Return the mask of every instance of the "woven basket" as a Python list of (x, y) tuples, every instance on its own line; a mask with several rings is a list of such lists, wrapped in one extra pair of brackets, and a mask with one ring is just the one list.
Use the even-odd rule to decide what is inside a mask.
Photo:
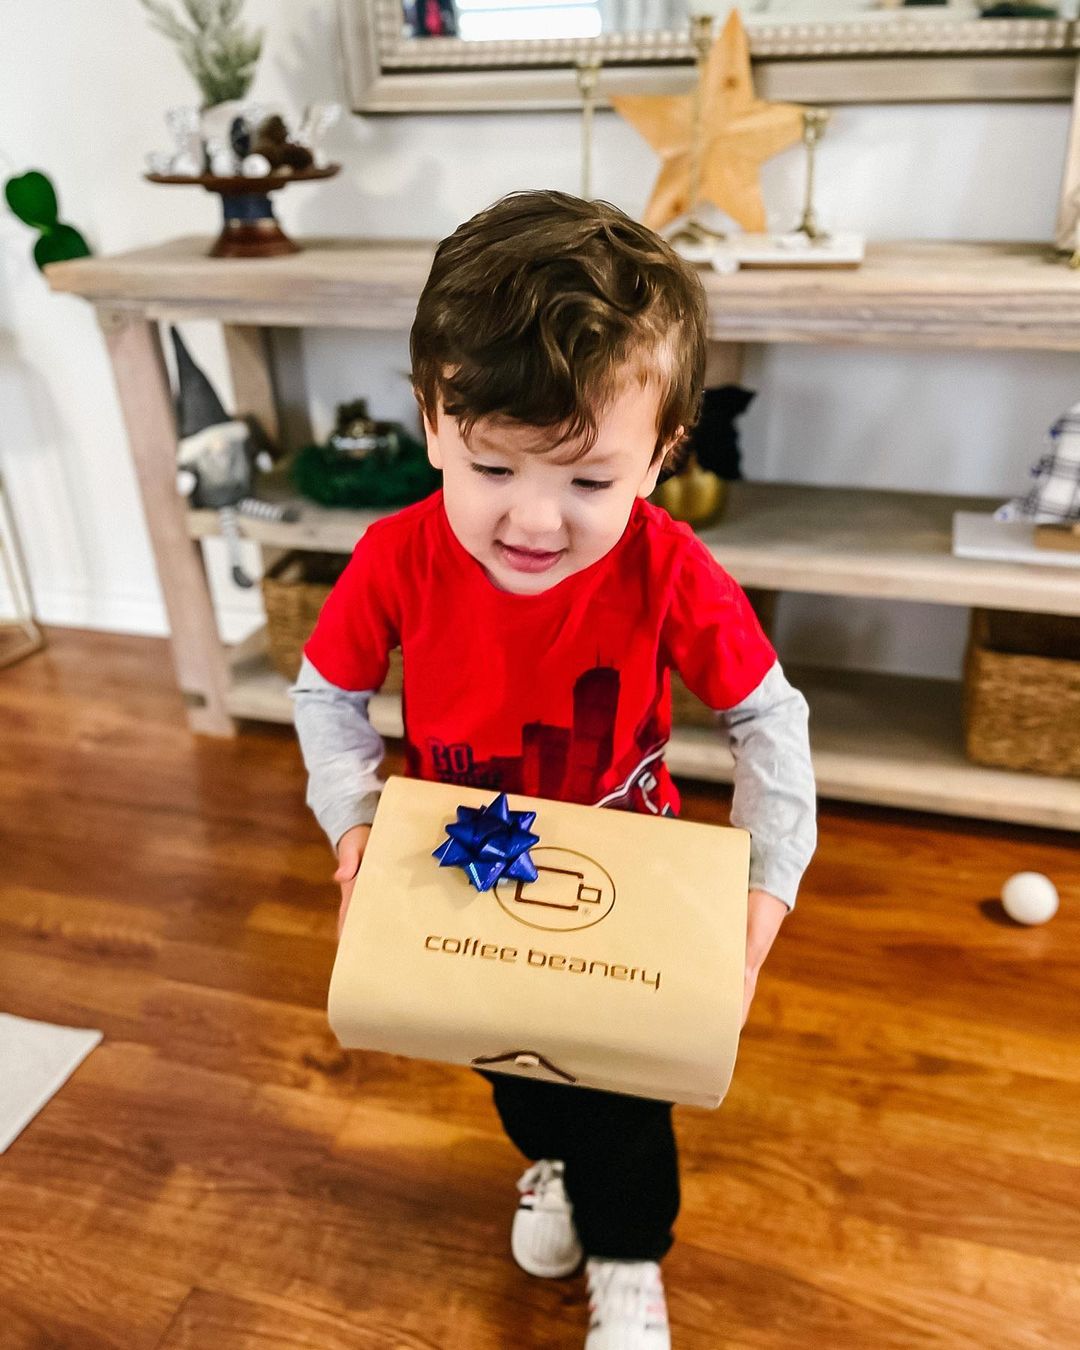
[(277, 671), (291, 682), (296, 678), (301, 663), (302, 649), (311, 633), (323, 604), (348, 561), (348, 555), (291, 552), (279, 559), (262, 577), (261, 587), (267, 618), (268, 649), (272, 663)]
[[(291, 551), (280, 559), (263, 575), (261, 586), (267, 618), (267, 642), (270, 658), (276, 670), (291, 682), (299, 672), (303, 648), (314, 627), (322, 606), (349, 559), (348, 555)], [(402, 686), (402, 667), (399, 650), (391, 653), (388, 675), (382, 686), (382, 693), (400, 693)]]
[(979, 764), (1060, 776), (1080, 776), (1080, 618), (975, 609), (973, 613), (965, 663), (964, 696), (965, 743), (968, 757)]

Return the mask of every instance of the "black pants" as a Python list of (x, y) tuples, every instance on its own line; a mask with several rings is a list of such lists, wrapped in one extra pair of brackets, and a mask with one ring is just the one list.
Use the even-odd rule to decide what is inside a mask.
[(508, 1137), (529, 1160), (554, 1159), (565, 1162), (564, 1184), (573, 1208), (576, 1231), (587, 1256), (629, 1260), (660, 1260), (673, 1245), (672, 1228), (680, 1202), (677, 1153), (669, 1103), (495, 1074), (483, 1073), (493, 1086), (495, 1103)]

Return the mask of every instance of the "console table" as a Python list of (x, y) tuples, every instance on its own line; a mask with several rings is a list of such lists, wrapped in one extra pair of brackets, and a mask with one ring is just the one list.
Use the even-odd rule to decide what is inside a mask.
[[(291, 719), (285, 685), (261, 655), (258, 640), (228, 650), (220, 644), (199, 542), (219, 529), (215, 513), (190, 511), (176, 490), (173, 403), (157, 324), (207, 317), (223, 324), (240, 415), (251, 415), (288, 444), (303, 437), (305, 394), (295, 381), (300, 361), (280, 359), (305, 325), (407, 332), (432, 256), (433, 244), (413, 241), (313, 240), (302, 253), (269, 261), (208, 259), (207, 239), (187, 238), (117, 256), (53, 264), (46, 272), (52, 289), (83, 296), (95, 305), (111, 358), (169, 619), (175, 669), (194, 731), (233, 734), (236, 718)], [(1035, 244), (897, 243), (870, 246), (863, 267), (849, 271), (742, 271), (731, 276), (704, 275), (710, 303), (711, 381), (737, 379), (745, 343), (782, 342), (1080, 351), (1080, 275), (1068, 269), (1051, 248)], [(990, 501), (919, 493), (737, 483), (723, 521), (701, 535), (726, 568), (747, 588), (860, 596), (1080, 615), (1080, 570), (955, 558), (951, 552), (951, 516), (955, 509), (989, 510)], [(963, 758), (958, 685), (953, 681), (809, 670), (798, 675), (811, 704), (815, 766), (822, 796), (1067, 828), (1080, 828), (1080, 781), (980, 768)], [(240, 519), (241, 532), (266, 548), (349, 552), (376, 513), (326, 510), (305, 502), (301, 519), (287, 524)], [(712, 728), (692, 723), (675, 728), (667, 757), (674, 773), (721, 781), (730, 778), (731, 761)], [(399, 701), (383, 695), (372, 701), (372, 718), (385, 735), (401, 735)]]

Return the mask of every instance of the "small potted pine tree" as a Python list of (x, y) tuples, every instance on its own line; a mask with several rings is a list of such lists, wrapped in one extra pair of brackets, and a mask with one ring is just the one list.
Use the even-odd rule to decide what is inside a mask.
[(337, 105), (314, 105), (294, 136), (279, 114), (246, 101), (262, 50), (263, 32), (247, 30), (241, 20), (244, 0), (141, 0), (153, 27), (172, 42), (203, 96), (201, 107), (171, 107), (165, 116), (176, 145), (172, 152), (148, 155), (149, 180), (156, 183), (198, 184), (222, 197), (225, 224), (210, 253), (218, 257), (265, 257), (298, 251), (297, 245), (284, 234), (273, 213), (269, 193), (295, 180), (331, 177), (339, 168), (326, 162), (318, 152), (317, 141), (338, 114)]

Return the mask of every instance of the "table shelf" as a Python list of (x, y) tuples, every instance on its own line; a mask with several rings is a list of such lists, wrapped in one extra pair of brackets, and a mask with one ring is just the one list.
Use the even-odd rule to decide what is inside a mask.
[[(311, 438), (296, 329), (312, 326), (404, 334), (410, 327), (435, 248), (430, 240), (309, 239), (297, 255), (258, 262), (209, 258), (207, 239), (185, 238), (115, 256), (62, 261), (46, 268), (52, 289), (87, 298), (97, 309), (117, 384), (172, 632), (173, 659), (193, 730), (215, 735), (234, 734), (237, 718), (290, 719), (285, 684), (258, 658), (234, 669), (218, 638), (216, 614), (196, 541), (219, 531), (217, 515), (185, 511), (175, 492), (175, 413), (158, 325), (190, 318), (222, 324), (238, 415), (256, 419), (272, 439), (292, 449)], [(738, 381), (745, 344), (767, 342), (979, 350), (1080, 351), (1080, 276), (1049, 243), (896, 241), (868, 243), (864, 264), (854, 269), (745, 269), (727, 277), (704, 270), (710, 344), (708, 377), (714, 385)], [(997, 502), (966, 497), (742, 482), (733, 486), (726, 518), (701, 536), (720, 562), (747, 588), (1079, 615), (1080, 572), (1063, 566), (956, 558), (951, 553), (951, 522), (955, 510), (990, 510)], [(1080, 826), (1080, 782), (977, 768), (963, 759), (957, 685), (848, 672), (812, 672), (805, 681), (820, 788), (826, 796), (1065, 828)], [(292, 525), (241, 520), (241, 531), (265, 548), (348, 552), (380, 512), (327, 511), (309, 505)], [(673, 736), (668, 760), (675, 772), (713, 780), (730, 776), (731, 760), (711, 728), (684, 724)], [(379, 696), (372, 703), (373, 720), (388, 734), (401, 731), (397, 701)]]
[[(709, 337), (722, 342), (811, 342), (1059, 350), (1080, 349), (1080, 279), (1051, 245), (1025, 242), (871, 241), (861, 267), (849, 269), (744, 269), (730, 276), (702, 272), (709, 305)], [(262, 261), (208, 258), (209, 239), (188, 237), (110, 257), (93, 257), (49, 265), (47, 276), (53, 290), (81, 295), (110, 310), (168, 322), (199, 316), (232, 325), (343, 327), (408, 332), (435, 248), (428, 240), (349, 240), (312, 237), (297, 255)]]
[[(812, 752), (820, 797), (1072, 830), (1080, 829), (1080, 781), (985, 768), (966, 760), (961, 739), (961, 687), (953, 681), (810, 668), (788, 672), (810, 702)], [(674, 729), (665, 757), (672, 774), (705, 781), (730, 782), (734, 762), (706, 707), (697, 704)], [(236, 667), (227, 703), (233, 717), (288, 723), (293, 719), (286, 681), (261, 656), (249, 657)], [(368, 707), (372, 722), (381, 735), (396, 739), (403, 733), (400, 699), (394, 694), (376, 694)]]
[[(721, 523), (699, 533), (716, 558), (745, 587), (761, 589), (1080, 615), (1080, 570), (1064, 566), (1001, 562), (955, 557), (951, 551), (952, 516), (958, 510), (991, 511), (1000, 500), (920, 493), (741, 482), (730, 485), (728, 506)], [(386, 512), (330, 510), (303, 501), (301, 518), (293, 523), (240, 519), (241, 534), (264, 545), (280, 548), (349, 553), (368, 526)], [(193, 511), (187, 516), (191, 536), (201, 539), (220, 532), (215, 512)]]

